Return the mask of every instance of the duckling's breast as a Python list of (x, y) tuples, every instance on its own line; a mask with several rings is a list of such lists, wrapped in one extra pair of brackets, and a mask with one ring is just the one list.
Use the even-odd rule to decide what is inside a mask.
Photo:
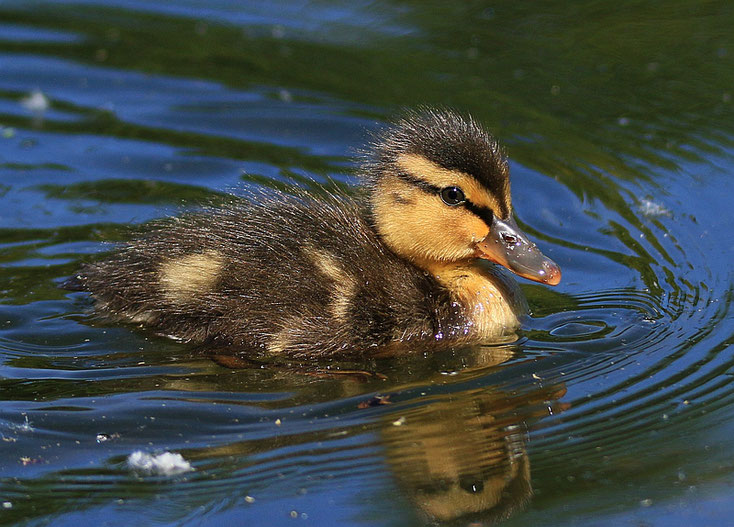
[(489, 343), (513, 339), (515, 330), (520, 326), (520, 317), (527, 313), (527, 304), (518, 284), (490, 264), (480, 260), (475, 262), (460, 264), (446, 264), (431, 270), (440, 283), (449, 290), (455, 301), (461, 306), (468, 339)]

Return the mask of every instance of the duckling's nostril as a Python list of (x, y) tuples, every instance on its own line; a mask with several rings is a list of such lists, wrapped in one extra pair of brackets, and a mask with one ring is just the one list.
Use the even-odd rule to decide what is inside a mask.
[(518, 237), (512, 234), (506, 233), (502, 233), (501, 236), (505, 244), (515, 246), (518, 242)]

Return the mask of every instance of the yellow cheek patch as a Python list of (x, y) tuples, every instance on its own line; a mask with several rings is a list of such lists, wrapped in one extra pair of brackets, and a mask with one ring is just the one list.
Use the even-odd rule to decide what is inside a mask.
[[(428, 194), (414, 185), (396, 178), (387, 178), (380, 183), (378, 191), (373, 194), (372, 204), (377, 229), (384, 240), (395, 252), (420, 265), (426, 260), (461, 260), (474, 257), (474, 245), (488, 234), (489, 229), (484, 221), (463, 207), (450, 207), (443, 203), (439, 196)], [(396, 203), (391, 196), (398, 192), (408, 203), (401, 205)]]
[(461, 188), (467, 199), (477, 206), (490, 208), (495, 214), (503, 209), (500, 203), (500, 198), (504, 203), (506, 207), (509, 202), (509, 194), (499, 198), (490, 193), (472, 177), (460, 171), (449, 170), (438, 165), (420, 155), (414, 154), (402, 154), (397, 161), (399, 168), (414, 177), (439, 188), (454, 186)]
[(186, 302), (211, 291), (217, 280), (224, 263), (224, 257), (215, 251), (208, 251), (203, 253), (189, 255), (178, 259), (165, 262), (161, 265), (159, 272), (160, 282), (165, 297), (172, 302)]
[(474, 245), (485, 237), (490, 230), (484, 221), (465, 209), (461, 208), (451, 208), (430, 197), (425, 200), (432, 200), (431, 204), (421, 207), (416, 207), (411, 215), (410, 220), (416, 227), (410, 231), (414, 238), (414, 242), (427, 249), (432, 259), (441, 260), (457, 260), (472, 257), (475, 250)]

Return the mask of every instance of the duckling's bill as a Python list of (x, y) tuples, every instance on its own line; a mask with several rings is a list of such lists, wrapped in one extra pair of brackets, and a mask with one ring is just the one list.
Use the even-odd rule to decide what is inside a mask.
[(477, 244), (477, 256), (502, 265), (523, 278), (554, 286), (561, 282), (561, 271), (558, 265), (550, 259), (543, 255), (536, 245), (521, 231), (512, 217), (506, 220), (501, 220), (495, 217), (490, 228), (488, 235)]

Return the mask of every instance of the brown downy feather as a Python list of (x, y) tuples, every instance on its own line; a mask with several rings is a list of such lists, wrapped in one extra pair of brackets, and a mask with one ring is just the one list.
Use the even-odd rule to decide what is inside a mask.
[[(517, 316), (525, 304), (517, 288), (476, 261), (476, 244), (486, 236), (495, 217), (510, 219), (511, 211), (507, 162), (499, 145), (475, 121), (449, 111), (428, 110), (412, 113), (378, 136), (370, 158), (360, 167), (367, 195), (357, 200), (344, 196), (269, 191), (218, 208), (162, 221), (105, 259), (85, 266), (72, 280), (93, 296), (98, 311), (119, 320), (134, 322), (177, 338), (239, 348), (246, 352), (293, 356), (316, 356), (350, 352), (377, 353), (394, 348), (498, 340), (517, 326)], [(467, 193), (467, 207), (450, 207), (439, 196), (441, 188), (462, 185)]]
[[(162, 221), (149, 232), (113, 253), (108, 259), (86, 265), (75, 277), (85, 290), (91, 291), (98, 310), (116, 319), (140, 323), (159, 332), (187, 340), (240, 347), (245, 351), (301, 356), (376, 350), (391, 343), (447, 339), (467, 333), (459, 305), (452, 302), (449, 293), (427, 274), (394, 255), (381, 243), (365, 219), (364, 207), (349, 199), (332, 195), (316, 199), (306, 195), (294, 196), (273, 191), (269, 197), (261, 196), (200, 214), (190, 214)], [(162, 283), (167, 270), (181, 262), (193, 273), (179, 273), (187, 283), (177, 284), (178, 290), (168, 288)]]

